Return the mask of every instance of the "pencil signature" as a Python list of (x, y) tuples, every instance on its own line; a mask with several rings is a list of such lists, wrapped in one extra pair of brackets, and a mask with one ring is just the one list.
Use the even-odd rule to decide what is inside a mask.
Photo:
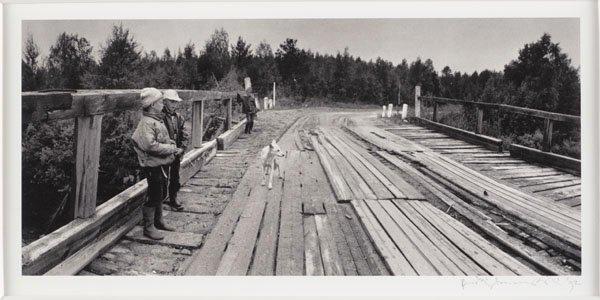
[(576, 287), (582, 284), (579, 278), (553, 277), (547, 277), (527, 279), (522, 279), (491, 277), (475, 277), (467, 279), (461, 279), (461, 285), (463, 290), (470, 288), (474, 288), (483, 286), (491, 290), (505, 286), (552, 286), (561, 285), (566, 287), (571, 293)]

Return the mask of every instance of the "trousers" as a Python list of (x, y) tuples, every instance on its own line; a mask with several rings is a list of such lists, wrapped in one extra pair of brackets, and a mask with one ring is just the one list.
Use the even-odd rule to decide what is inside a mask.
[(246, 118), (247, 122), (245, 128), (245, 133), (249, 134), (250, 133), (251, 133), (253, 127), (255, 114), (253, 113), (246, 113)]
[(143, 206), (147, 207), (155, 207), (160, 206), (167, 195), (168, 185), (168, 178), (169, 166), (158, 166), (156, 167), (144, 167), (143, 171), (146, 177), (148, 186), (147, 193), (147, 199)]

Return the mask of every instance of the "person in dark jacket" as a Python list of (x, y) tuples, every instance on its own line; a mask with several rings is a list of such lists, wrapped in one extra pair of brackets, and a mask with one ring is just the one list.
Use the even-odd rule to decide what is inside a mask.
[[(163, 119), (170, 137), (175, 143), (177, 148), (185, 149), (184, 143), (189, 139), (184, 129), (185, 119), (178, 113), (176, 111), (178, 103), (182, 101), (175, 90), (166, 90), (164, 93), (165, 104), (163, 109), (164, 117)], [(182, 155), (177, 155), (170, 166), (169, 181), (168, 191), (169, 203), (173, 210), (178, 211), (183, 210), (183, 206), (177, 201), (177, 194), (181, 186), (179, 173)]]
[(250, 95), (242, 96), (239, 94), (237, 94), (237, 102), (242, 104), (242, 111), (246, 116), (246, 120), (247, 120), (245, 128), (245, 133), (249, 135), (252, 131), (253, 126), (255, 117), (258, 110), (256, 106), (255, 101)]
[(175, 156), (179, 156), (183, 153), (183, 149), (176, 147), (175, 142), (170, 137), (163, 121), (163, 95), (158, 89), (152, 88), (146, 88), (142, 90), (140, 95), (142, 103), (143, 114), (132, 136), (135, 151), (138, 157), (139, 163), (147, 179), (147, 199), (142, 208), (144, 223), (143, 235), (155, 240), (161, 240), (165, 235), (158, 230), (175, 231), (172, 227), (167, 226), (164, 222), (162, 214), (162, 202), (166, 196), (168, 172), (168, 167), (174, 161)]

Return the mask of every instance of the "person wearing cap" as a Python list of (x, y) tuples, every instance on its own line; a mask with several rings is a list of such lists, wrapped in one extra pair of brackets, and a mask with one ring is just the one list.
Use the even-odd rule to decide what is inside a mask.
[[(163, 111), (164, 115), (163, 119), (170, 137), (178, 148), (185, 149), (184, 143), (188, 140), (187, 134), (184, 130), (185, 119), (176, 111), (178, 105), (182, 100), (174, 89), (164, 90), (164, 106)], [(178, 211), (183, 210), (183, 206), (177, 201), (177, 194), (181, 186), (179, 174), (182, 155), (176, 155), (174, 160), (170, 166), (169, 183), (168, 190), (169, 204), (173, 210)]]
[(254, 100), (250, 93), (251, 90), (247, 89), (247, 96), (241, 96), (238, 92), (237, 97), (237, 103), (242, 102), (242, 113), (244, 113), (246, 117), (245, 133), (249, 135), (252, 131), (253, 126), (255, 117), (258, 110), (256, 106), (255, 99)]
[(132, 136), (135, 151), (138, 157), (139, 163), (146, 177), (148, 186), (147, 191), (147, 199), (142, 208), (144, 223), (144, 235), (152, 239), (159, 240), (164, 238), (164, 234), (158, 230), (174, 231), (174, 229), (167, 226), (164, 222), (162, 214), (162, 201), (166, 198), (167, 190), (168, 167), (174, 160), (176, 155), (181, 155), (184, 151), (177, 147), (175, 142), (170, 138), (166, 127), (163, 121), (163, 95), (158, 89), (152, 88), (145, 88), (140, 92), (142, 111), (142, 116)]

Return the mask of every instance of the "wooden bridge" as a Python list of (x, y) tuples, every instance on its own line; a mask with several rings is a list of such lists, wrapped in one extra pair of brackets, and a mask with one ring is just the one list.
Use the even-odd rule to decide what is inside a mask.
[[(144, 240), (135, 228), (140, 219), (123, 217), (136, 214), (145, 190), (145, 182), (141, 182), (98, 208), (90, 218), (76, 220), (50, 235), (23, 248), (23, 273), (28, 274), (135, 274), (125, 270), (101, 271), (121, 254), (135, 252), (135, 242), (154, 248), (135, 254), (135, 260), (146, 261), (166, 251), (172, 253), (161, 258), (172, 263), (158, 274), (203, 275), (564, 275), (580, 273), (581, 250), (580, 181), (576, 160), (560, 157), (544, 151), (525, 149), (503, 153), (497, 139), (453, 128), (437, 123), (434, 105), (433, 121), (421, 118), (422, 102), (437, 100), (420, 96), (417, 88), (414, 122), (408, 123), (379, 118), (376, 112), (368, 110), (336, 111), (303, 110), (294, 112), (300, 116), (288, 126), (282, 123), (269, 133), (237, 139), (236, 127), (225, 133), (227, 140), (223, 150), (216, 150), (215, 142), (200, 144), (198, 149), (188, 153), (182, 164), (194, 166), (181, 169), (187, 182), (180, 193), (185, 205), (193, 210), (180, 213), (170, 211), (166, 219), (179, 221), (206, 216), (206, 208), (199, 208), (206, 200), (205, 190), (224, 186), (215, 173), (230, 170), (238, 176), (226, 182), (228, 194), (215, 215), (212, 228), (207, 231), (180, 225), (190, 231), (170, 233), (162, 243)], [(261, 177), (257, 152), (273, 136), (287, 155), (281, 161), (283, 177), (274, 179), (272, 191), (260, 185)], [(576, 117), (526, 110), (527, 114), (559, 121), (578, 122)], [(280, 113), (292, 116), (292, 111), (260, 112), (258, 126)], [(560, 162), (552, 166), (539, 164), (549, 155)], [(135, 269), (140, 263), (129, 262), (125, 268)], [(226, 94), (215, 94), (216, 98), (231, 97)], [(233, 157), (240, 158), (238, 163), (231, 162)], [(552, 121), (546, 131), (551, 133)]]

